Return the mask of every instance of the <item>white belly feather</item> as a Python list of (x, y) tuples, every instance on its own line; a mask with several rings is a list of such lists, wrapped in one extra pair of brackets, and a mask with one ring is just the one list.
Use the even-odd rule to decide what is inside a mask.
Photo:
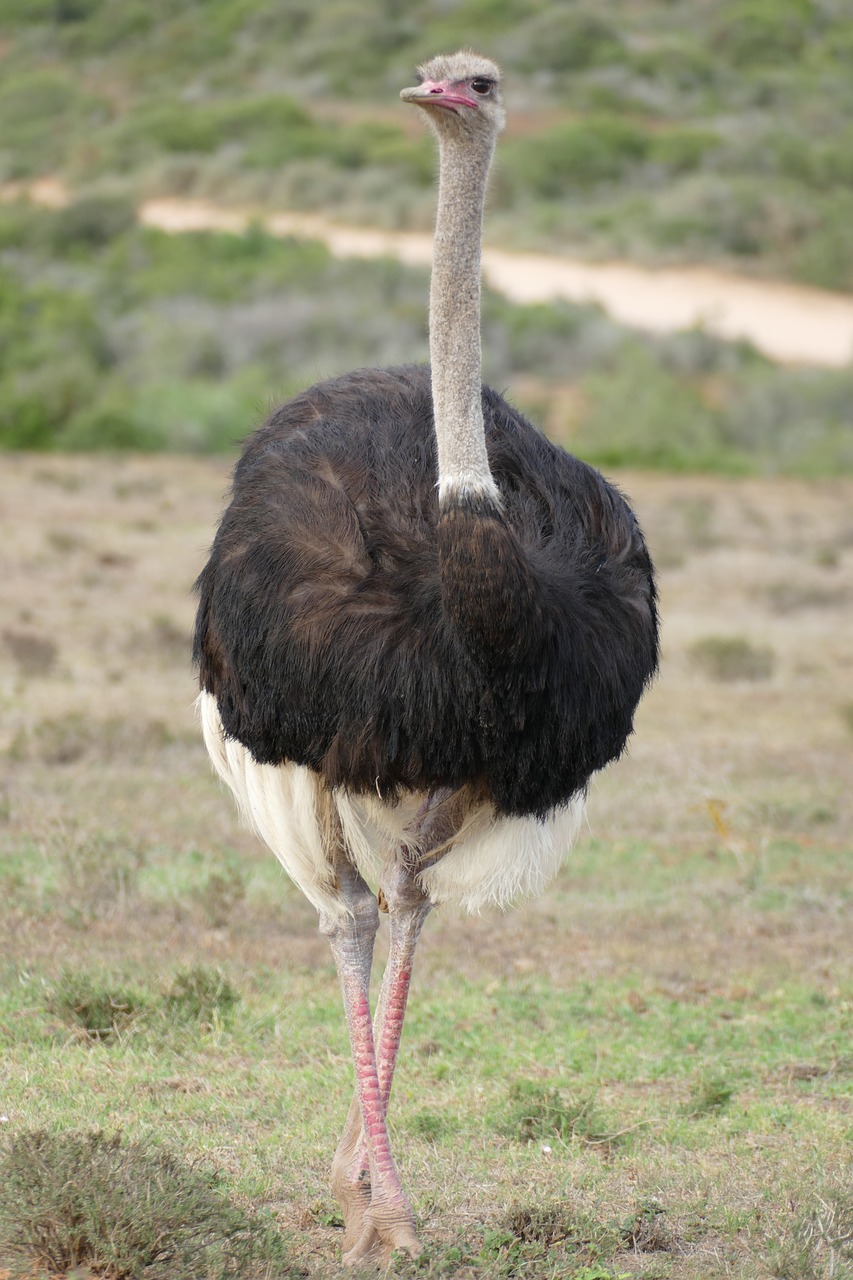
[[(340, 917), (346, 910), (336, 891), (330, 851), (341, 838), (362, 875), (374, 881), (381, 865), (400, 844), (412, 844), (412, 824), (424, 798), (418, 794), (393, 805), (377, 797), (330, 791), (316, 772), (295, 764), (276, 766), (257, 763), (242, 744), (226, 738), (214, 697), (204, 692), (197, 699), (204, 738), (216, 772), (231, 789), (244, 820), (272, 850), (290, 876), (317, 910)], [(490, 905), (506, 906), (515, 899), (541, 892), (557, 872), (576, 839), (584, 811), (584, 797), (576, 797), (568, 806), (550, 812), (546, 819), (498, 817), (489, 803), (470, 811), (447, 853), (419, 876), (422, 885), (433, 904), (452, 903), (473, 914)]]

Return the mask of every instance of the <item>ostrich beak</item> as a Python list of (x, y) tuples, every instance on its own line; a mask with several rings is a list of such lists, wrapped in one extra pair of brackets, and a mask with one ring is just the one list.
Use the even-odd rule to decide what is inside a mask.
[(448, 81), (438, 82), (428, 80), (416, 86), (402, 90), (400, 94), (402, 101), (419, 106), (437, 106), (454, 111), (459, 107), (477, 108), (477, 102), (463, 94)]

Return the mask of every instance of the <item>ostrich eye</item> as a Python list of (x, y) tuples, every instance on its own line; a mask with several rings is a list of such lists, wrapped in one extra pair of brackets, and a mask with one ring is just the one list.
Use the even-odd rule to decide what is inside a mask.
[(479, 95), (485, 96), (489, 94), (493, 88), (494, 82), (486, 78), (476, 78), (471, 81), (471, 87), (473, 91)]

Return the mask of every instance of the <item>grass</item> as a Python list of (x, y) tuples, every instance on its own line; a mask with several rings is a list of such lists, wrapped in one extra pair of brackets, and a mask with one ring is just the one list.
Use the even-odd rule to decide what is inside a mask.
[(92, 1040), (107, 1040), (119, 1036), (131, 1026), (142, 1006), (142, 997), (125, 987), (106, 987), (92, 979), (90, 975), (64, 970), (47, 994), (44, 1008), (74, 1030), (79, 1029), (83, 1036)]
[[(400, 1277), (709, 1280), (837, 1280), (849, 1266), (852, 1034), (849, 737), (844, 689), (852, 592), (842, 590), (837, 607), (779, 610), (762, 583), (850, 586), (850, 483), (814, 483), (620, 475), (662, 560), (665, 665), (641, 713), (630, 754), (597, 782), (590, 799), (590, 831), (545, 897), (509, 914), (466, 920), (438, 912), (424, 931), (391, 1111), (392, 1136), (428, 1252), (420, 1262), (394, 1264)], [(0, 523), (11, 566), (0, 587), (9, 629), (52, 639), (52, 661), (34, 670), (0, 647), (0, 1055), (4, 1064), (0, 1129), (0, 1267), (49, 1274), (31, 1234), (46, 1213), (65, 1249), (73, 1220), (100, 1224), (77, 1268), (108, 1276), (161, 1265), (168, 1274), (339, 1276), (341, 1222), (327, 1179), (352, 1084), (337, 978), (313, 912), (244, 829), (211, 776), (192, 716), (193, 680), (175, 637), (190, 630), (190, 590), (228, 483), (221, 459), (9, 455), (9, 487)], [(696, 640), (718, 634), (720, 623), (776, 652), (773, 679), (719, 684), (688, 656)], [(182, 1264), (175, 1214), (182, 1203), (207, 1261)], [(147, 1242), (164, 1230), (174, 1241), (174, 1257), (153, 1262)], [(27, 1236), (17, 1206), (25, 1176), (30, 1190)], [(832, 566), (815, 552), (835, 547)]]
[[(504, 980), (496, 992), (491, 974), (441, 977), (443, 942), (426, 959), (426, 973), (407, 1028), (407, 1048), (396, 1095), (393, 1126), (431, 1249), (420, 1270), (430, 1276), (455, 1275), (454, 1267), (471, 1266), (471, 1276), (624, 1274), (632, 1258), (665, 1255), (680, 1276), (728, 1274), (714, 1269), (714, 1254), (748, 1274), (787, 1231), (787, 1196), (818, 1206), (850, 1140), (843, 1099), (849, 1096), (850, 1071), (833, 1067), (833, 1052), (850, 1035), (843, 1002), (819, 1000), (790, 974), (769, 1002), (760, 989), (732, 997), (732, 991), (648, 993), (646, 1013), (636, 1014), (627, 998), (625, 977), (565, 987), (541, 977)], [(335, 980), (328, 963), (318, 970), (277, 974), (271, 967), (248, 970), (246, 999), (231, 1008), (227, 1021), (175, 1022), (169, 1035), (155, 1016), (164, 965), (144, 962), (143, 1000), (149, 1015), (138, 1018), (131, 1034), (90, 1035), (85, 1042), (57, 1032), (35, 974), (9, 972), (3, 992), (6, 1053), (25, 1070), (6, 1095), (20, 1145), (11, 1147), (8, 1161), (33, 1168), (24, 1158), (37, 1112), (50, 1125), (52, 1182), (32, 1197), (39, 1215), (52, 1212), (58, 1234), (72, 1209), (52, 1204), (60, 1189), (86, 1188), (87, 1212), (110, 1224), (111, 1239), (124, 1233), (129, 1219), (137, 1234), (125, 1245), (139, 1268), (146, 1258), (145, 1232), (169, 1232), (180, 1213), (167, 1181), (163, 1201), (152, 1204), (141, 1224), (136, 1202), (123, 1203), (125, 1182), (144, 1195), (138, 1171), (118, 1175), (108, 1166), (99, 1181), (82, 1169), (72, 1178), (62, 1160), (68, 1143), (80, 1163), (79, 1145), (111, 1131), (116, 1118), (146, 1158), (154, 1159), (163, 1140), (185, 1147), (192, 1170), (200, 1157), (217, 1174), (220, 1210), (251, 1205), (289, 1238), (288, 1264), (316, 1275), (316, 1248), (332, 1268), (339, 1225), (325, 1186), (327, 1159), (342, 1120), (347, 1082), (345, 1040)], [(599, 1124), (589, 1125), (590, 1108), (569, 1106), (559, 1080), (595, 1087), (607, 1131), (619, 1127), (621, 1138), (599, 1142)], [(446, 1118), (446, 1127), (426, 1134), (415, 1120), (426, 1095)], [(806, 1055), (824, 1074), (798, 1077), (783, 1071), (793, 1053)], [(149, 937), (161, 931), (145, 898), (133, 908)], [(196, 1230), (222, 1240), (223, 1228), (194, 1210), (188, 1215)], [(693, 866), (665, 879), (664, 898), (670, 906)], [(610, 877), (621, 866), (620, 884), (630, 884), (630, 863), (610, 857)], [(230, 941), (231, 969), (240, 966), (241, 943)], [(592, 875), (596, 859), (581, 859), (580, 876)], [(97, 1093), (79, 1093), (85, 1081), (101, 1081)], [(105, 1265), (88, 1236), (89, 1259)], [(820, 1171), (811, 1168), (811, 1151), (820, 1150)], [(727, 1077), (709, 1077), (725, 1060)], [(18, 1182), (6, 1183), (8, 1196), (19, 1195)], [(744, 1251), (741, 1232), (749, 1224), (749, 1246)], [(37, 1257), (29, 1237), (19, 1246)], [(182, 1274), (172, 1257), (166, 1274)]]

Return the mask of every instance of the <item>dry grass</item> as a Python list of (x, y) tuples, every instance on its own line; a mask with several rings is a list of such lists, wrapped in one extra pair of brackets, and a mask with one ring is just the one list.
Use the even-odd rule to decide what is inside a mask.
[[(639, 1048), (654, 1032), (714, 1014), (714, 1026), (761, 1027), (777, 991), (801, 984), (840, 1027), (850, 1006), (850, 882), (843, 859), (853, 828), (853, 648), (853, 484), (710, 480), (622, 475), (660, 563), (665, 652), (661, 678), (641, 709), (629, 756), (594, 784), (588, 841), (548, 895), (520, 911), (469, 922), (441, 913), (426, 930), (397, 1102), (406, 1135), (404, 1164), (427, 1238), (439, 1244), (423, 1275), (461, 1275), (475, 1224), (492, 1224), (466, 1265), (470, 1276), (577, 1274), (536, 1269), (538, 1253), (572, 1242), (578, 1269), (611, 1248), (619, 1254), (612, 1274), (692, 1280), (832, 1274), (847, 1211), (837, 1153), (790, 1143), (784, 1116), (803, 1106), (841, 1133), (850, 1105), (836, 1086), (850, 1077), (849, 1039), (811, 1057), (794, 1041), (766, 1053), (765, 1064), (743, 1079), (683, 1033), (678, 1071), (660, 1080)], [(95, 993), (114, 1002), (94, 1011), (94, 1030), (113, 1027), (138, 969), (147, 1015), (121, 1027), (81, 1048), (75, 1032), (58, 1030), (83, 1057), (59, 1088), (84, 1115), (98, 1116), (114, 1069), (100, 1055), (133, 1052), (115, 1120), (132, 1134), (160, 1131), (207, 1156), (252, 1199), (260, 1196), (293, 1238), (310, 1275), (331, 1274), (340, 1241), (326, 1184), (329, 1135), (345, 1111), (346, 1054), (311, 1030), (337, 1002), (327, 949), (310, 908), (277, 877), (272, 861), (241, 828), (210, 773), (197, 737), (188, 649), (193, 609), (190, 586), (204, 559), (227, 484), (226, 465), (208, 460), (7, 456), (0, 525), (7, 568), (0, 579), (5, 634), (38, 638), (32, 662), (22, 641), (0, 645), (0, 743), (8, 782), (0, 782), (0, 841), (7, 929), (0, 931), (0, 967), (24, 981), (45, 973), (62, 1020), (56, 976), (95, 970)], [(172, 1001), (209, 1006), (220, 975), (236, 975), (242, 1035), (266, 1036), (252, 1061), (214, 1014), (200, 1014), (209, 1042), (199, 1058), (186, 1049), (187, 1019), (161, 1012)], [(694, 645), (728, 634), (775, 655), (768, 679), (721, 684), (690, 660)], [(583, 1043), (581, 990), (599, 994), (601, 1027), (636, 1027), (637, 1072), (623, 1079), (618, 1045), (599, 1033), (592, 1072), (572, 1065), (567, 1035)], [(513, 1049), (526, 1094), (486, 1074), (476, 1036), (495, 1039), (525, 1019), (553, 1052)], [(303, 1031), (278, 1030), (276, 1013), (255, 1010), (274, 966)], [(289, 1123), (287, 1094), (299, 1090), (299, 1073), (333, 1082), (311, 1116)], [(738, 1123), (759, 1096), (777, 1120), (739, 1137)], [(768, 1188), (806, 1186), (820, 1175), (823, 1197), (768, 1198)], [(485, 1115), (461, 1145), (453, 1137), (481, 1093)], [(457, 1012), (432, 1006), (429, 992), (459, 989)], [(455, 1050), (472, 1040), (467, 1079), (454, 1078)], [(41, 1114), (37, 1097), (9, 1117), (14, 1128)], [(70, 983), (71, 1022), (89, 1017)], [(559, 991), (569, 1013), (549, 1013), (547, 991)], [(165, 1076), (162, 1037), (177, 1050)], [(776, 583), (798, 584), (783, 600)]]
[[(810, 805), (833, 812), (818, 819), (821, 839), (841, 840), (853, 825), (849, 787), (849, 708), (853, 694), (853, 547), (850, 536), (851, 482), (815, 484), (630, 475), (618, 477), (638, 509), (661, 569), (664, 661), (661, 678), (641, 709), (629, 758), (596, 783), (590, 817), (595, 835), (664, 839), (755, 841), (773, 832), (772, 803), (780, 793), (803, 806), (794, 828), (806, 836), (815, 830)], [(227, 487), (227, 468), (220, 460), (12, 456), (6, 458), (0, 522), (7, 568), (0, 581), (0, 606), (11, 641), (0, 647), (0, 690), (5, 704), (0, 729), (0, 751), (16, 751), (32, 761), (19, 780), (25, 789), (36, 775), (71, 778), (51, 766), (102, 757), (116, 767), (149, 749), (153, 759), (195, 740), (189, 646), (193, 609), (191, 583), (201, 567)], [(720, 635), (736, 636), (775, 655), (773, 677), (749, 687), (721, 688), (690, 661), (692, 646)], [(101, 816), (109, 792), (87, 775), (87, 789), (75, 797), (74, 820), (84, 826)], [(156, 826), (163, 838), (204, 832), (191, 815), (156, 804)], [(63, 786), (48, 786), (38, 803), (39, 827), (69, 815)], [(798, 583), (796, 602), (780, 610), (779, 583)], [(760, 828), (744, 819), (764, 805), (771, 818)], [(58, 527), (74, 535), (58, 549), (51, 532)], [(32, 657), (21, 639), (33, 636)]]

